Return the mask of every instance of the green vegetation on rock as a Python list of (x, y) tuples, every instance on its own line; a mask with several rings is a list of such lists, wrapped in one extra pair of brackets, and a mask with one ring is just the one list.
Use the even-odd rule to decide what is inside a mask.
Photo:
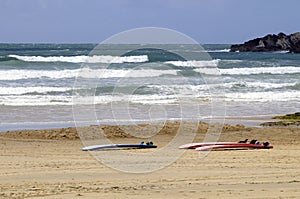
[(297, 112), (293, 114), (288, 114), (281, 116), (276, 116), (271, 119), (278, 119), (282, 121), (266, 122), (259, 125), (264, 126), (292, 126), (290, 125), (296, 126), (300, 126), (300, 112)]
[(283, 116), (276, 116), (272, 119), (276, 119), (289, 120), (300, 120), (300, 112), (296, 112), (298, 113), (291, 114), (287, 114)]

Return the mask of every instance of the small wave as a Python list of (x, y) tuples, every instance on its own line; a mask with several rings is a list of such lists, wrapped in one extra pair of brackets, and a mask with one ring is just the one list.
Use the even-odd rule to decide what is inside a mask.
[(274, 51), (271, 53), (278, 54), (284, 54), (289, 53), (289, 50), (284, 50), (282, 51)]
[(133, 78), (144, 77), (158, 77), (164, 75), (177, 75), (177, 70), (155, 70), (151, 69), (139, 70), (122, 70), (100, 69), (95, 70), (87, 68), (82, 68), (84, 69), (64, 70), (8, 70), (0, 70), (0, 80), (9, 80), (32, 79), (38, 79), (42, 78), (59, 79), (74, 78), (78, 77), (87, 78), (122, 78), (122, 77), (126, 78), (135, 77)]
[(201, 74), (212, 75), (221, 75), (220, 70), (217, 68), (196, 68), (198, 69), (194, 69), (194, 71)]
[(205, 91), (209, 90), (211, 87), (216, 85), (201, 84), (203, 85), (190, 85), (185, 84), (181, 85), (148, 85), (147, 87), (151, 88), (156, 90), (156, 92), (166, 95), (178, 94), (191, 95), (195, 95), (195, 93), (199, 93)]
[(226, 93), (225, 95), (226, 101), (243, 101), (247, 102), (254, 101), (260, 102), (279, 101), (298, 101), (300, 97), (300, 93), (299, 91), (295, 91), (275, 92), (269, 91), (267, 92), (257, 92), (237, 93)]
[(164, 63), (168, 64), (171, 64), (175, 66), (186, 67), (217, 67), (220, 60), (218, 59), (214, 59), (216, 60), (203, 60), (199, 61), (195, 60), (187, 61), (168, 61)]
[(298, 85), (296, 84), (298, 83), (277, 83), (259, 82), (235, 82), (231, 83), (226, 83), (225, 82), (224, 87), (233, 88), (257, 88), (270, 89), (287, 88), (292, 88)]
[(94, 96), (76, 97), (74, 101), (73, 96), (67, 96), (45, 95), (23, 95), (19, 96), (11, 95), (5, 97), (5, 100), (0, 98), (0, 104), (10, 106), (35, 106), (58, 105), (69, 105), (92, 104), (100, 104), (119, 103), (123, 103), (148, 104), (167, 104), (171, 103), (176, 102), (178, 96), (173, 96), (151, 95), (124, 95)]
[(61, 96), (53, 95), (55, 96), (47, 95), (22, 95), (18, 96), (14, 95), (5, 96), (5, 98), (1, 99), (0, 100), (0, 104), (10, 106), (37, 106), (56, 105), (72, 105), (72, 96)]
[[(145, 69), (141, 70), (119, 69), (97, 69), (84, 68), (80, 69), (75, 69), (53, 70), (19, 70), (15, 69), (11, 70), (0, 70), (0, 80), (9, 80), (32, 79), (39, 79), (43, 78), (58, 79), (74, 78), (78, 77), (87, 78), (127, 78), (134, 77), (132, 78), (151, 77), (157, 77), (165, 75), (169, 75), (176, 76), (181, 73), (186, 71), (184, 70), (174, 70), (176, 69), (165, 70)], [(191, 70), (196, 74), (183, 73), (190, 76), (197, 74), (218, 75), (246, 75), (269, 74), (295, 74), (300, 73), (300, 67), (269, 67), (247, 68), (240, 68), (220, 69), (216, 67), (201, 67)]]
[(225, 95), (212, 95), (208, 93), (195, 94), (190, 96), (184, 94), (180, 95), (173, 94), (169, 95), (154, 94), (148, 95), (115, 95), (93, 96), (81, 96), (74, 98), (70, 95), (66, 96), (56, 95), (23, 95), (17, 96), (13, 95), (5, 96), (5, 98), (0, 99), (0, 104), (10, 106), (34, 106), (57, 105), (79, 105), (90, 104), (88, 105), (97, 104), (108, 104), (112, 103), (117, 104), (126, 104), (130, 103), (135, 104), (177, 104), (181, 102), (192, 102), (211, 103), (210, 100), (212, 98), (216, 100), (231, 102), (272, 102), (276, 101), (279, 102), (283, 102), (298, 101), (300, 97), (300, 91), (270, 92), (255, 92), (239, 93), (241, 92), (233, 93), (225, 93)]
[(238, 68), (224, 69), (220, 69), (221, 74), (226, 75), (243, 75), (262, 74), (287, 74), (300, 73), (300, 67), (286, 66), (288, 67), (264, 67), (246, 68)]
[(220, 52), (221, 53), (230, 52), (230, 49), (226, 48), (224, 49), (218, 49), (212, 50), (214, 49), (200, 50), (190, 50), (192, 49), (184, 50), (177, 50), (180, 52), (184, 51), (185, 52), (194, 52), (198, 53), (198, 52), (202, 53), (203, 52), (212, 53), (216, 53)]
[(246, 61), (248, 60), (237, 60), (239, 59), (233, 60), (224, 60), (226, 59), (223, 60), (222, 58), (221, 63), (231, 64), (229, 63), (240, 63)]
[(27, 62), (60, 62), (81, 63), (137, 63), (146, 62), (148, 61), (148, 57), (147, 55), (127, 56), (122, 57), (116, 56), (111, 56), (107, 55), (97, 56), (96, 55), (92, 56), (53, 56), (49, 57), (37, 56), (25, 56), (13, 55), (9, 55), (8, 57)]
[(7, 56), (0, 56), (0, 62), (11, 61), (18, 60), (18, 59), (13, 57)]
[(161, 93), (195, 93), (205, 91), (212, 89), (231, 89), (234, 88), (241, 89), (246, 88), (244, 89), (253, 88), (259, 88), (264, 90), (267, 89), (275, 89), (284, 88), (284, 89), (288, 88), (293, 90), (297, 90), (297, 88), (299, 89), (300, 84), (298, 83), (278, 83), (258, 82), (229, 82), (231, 83), (215, 84), (211, 84), (191, 85), (149, 85), (146, 87), (155, 88), (164, 92)]
[(76, 77), (79, 71), (78, 69), (76, 70), (19, 70), (13, 69), (15, 70), (0, 70), (0, 80), (11, 80), (30, 79), (37, 79), (46, 78), (57, 79), (68, 78), (72, 78)]
[[(276, 89), (281, 88), (295, 90), (299, 90), (300, 83), (278, 83), (256, 82), (229, 82), (231, 83), (217, 84), (212, 84), (190, 85), (186, 84), (180, 85), (158, 85), (136, 86), (124, 86), (120, 87), (110, 86), (97, 87), (96, 91), (97, 95), (100, 95), (104, 93), (115, 93), (121, 93), (125, 94), (129, 92), (130, 93), (134, 91), (134, 94), (139, 95), (146, 95), (158, 93), (160, 94), (167, 95), (178, 94), (193, 95), (196, 93), (202, 93), (210, 90), (211, 89), (247, 89), (252, 88), (265, 90), (266, 89)], [(0, 87), (0, 95), (4, 96), (9, 95), (65, 95), (71, 95), (76, 89), (72, 87), (46, 87), (39, 86), (35, 87)], [(88, 89), (83, 89), (85, 90), (78, 89), (77, 92), (95, 92), (92, 88)]]
[(210, 52), (214, 53), (215, 52), (230, 52), (230, 49), (222, 49), (218, 50), (207, 50), (205, 51), (209, 53)]
[(300, 90), (300, 83), (293, 83), (295, 84), (286, 86), (287, 89), (296, 90)]
[(16, 95), (33, 94), (46, 94), (50, 92), (65, 92), (70, 90), (73, 88), (61, 87), (0, 87), (0, 95)]

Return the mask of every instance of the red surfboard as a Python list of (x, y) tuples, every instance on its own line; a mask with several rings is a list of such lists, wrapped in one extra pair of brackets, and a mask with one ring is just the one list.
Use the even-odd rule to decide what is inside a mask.
[(236, 142), (203, 142), (201, 143), (193, 143), (185, 144), (180, 146), (179, 149), (193, 149), (203, 146), (218, 145), (224, 145), (239, 144)]
[(266, 146), (259, 144), (255, 144), (239, 143), (237, 143), (235, 144), (216, 145), (210, 145), (198, 147), (194, 150), (199, 151), (203, 151), (219, 149), (270, 149), (274, 147), (272, 146)]

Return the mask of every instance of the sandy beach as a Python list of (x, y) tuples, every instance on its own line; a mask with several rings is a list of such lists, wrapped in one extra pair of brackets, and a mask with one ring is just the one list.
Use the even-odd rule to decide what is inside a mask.
[[(193, 150), (188, 150), (179, 159), (169, 166), (159, 171), (141, 174), (130, 174), (111, 169), (97, 161), (87, 152), (80, 151), (83, 145), (74, 128), (7, 132), (0, 134), (0, 154), (1, 158), (0, 171), (0, 198), (138, 198), (142, 197), (153, 198), (300, 198), (300, 192), (300, 149), (299, 138), (300, 128), (293, 127), (251, 128), (240, 125), (235, 126), (225, 125), (219, 141), (238, 141), (247, 138), (270, 142), (275, 148), (268, 150), (240, 150), (212, 151), (204, 158), (199, 158), (199, 153)], [(115, 134), (117, 127), (111, 126), (101, 126), (106, 135), (115, 143), (137, 143), (141, 139), (136, 139), (121, 133)], [(163, 147), (174, 135), (173, 131), (179, 123), (168, 123), (153, 139), (158, 148)], [(207, 125), (204, 123), (200, 123), (194, 142), (201, 142), (205, 134)]]

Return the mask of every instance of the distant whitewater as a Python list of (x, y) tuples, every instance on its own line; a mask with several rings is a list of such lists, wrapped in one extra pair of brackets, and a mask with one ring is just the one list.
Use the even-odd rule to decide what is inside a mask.
[[(191, 60), (184, 60), (175, 56), (153, 51), (147, 51), (143, 54), (127, 54), (123, 56), (115, 56), (114, 52), (121, 46), (107, 46), (106, 54), (89, 56), (89, 52), (96, 46), (92, 44), (0, 44), (0, 87), (1, 121), (5, 129), (10, 129), (9, 125), (18, 124), (38, 126), (39, 122), (54, 123), (72, 123), (72, 114), (73, 96), (79, 93), (92, 92), (95, 106), (99, 121), (106, 123), (112, 121), (113, 116), (109, 108), (113, 102), (121, 111), (125, 104), (132, 104), (135, 119), (139, 121), (149, 121), (146, 109), (144, 113), (136, 110), (149, 108), (153, 105), (163, 105), (167, 107), (167, 113), (162, 113), (157, 117), (172, 119), (180, 118), (176, 106), (180, 100), (184, 100), (192, 96), (191, 102), (200, 103), (203, 118), (210, 115), (209, 104), (213, 98), (225, 103), (227, 107), (227, 115), (232, 116), (241, 116), (274, 114), (299, 111), (300, 103), (300, 55), (283, 52), (279, 53), (264, 52), (264, 53), (229, 52), (230, 45), (204, 45), (205, 51), (209, 53), (212, 58), (211, 60), (199, 60), (197, 56), (193, 57), (193, 53), (197, 53), (191, 45), (179, 45), (174, 48), (191, 54)], [(97, 82), (97, 88), (84, 87), (80, 88), (74, 87), (75, 78), (80, 78)], [(220, 95), (212, 95), (211, 90), (219, 91)], [(122, 45), (121, 49), (126, 49), (126, 45)], [(193, 119), (190, 115), (186, 120)]]
[(149, 61), (147, 55), (135, 56), (126, 56), (122, 57), (108, 56), (102, 55), (104, 56), (83, 56), (85, 55), (79, 56), (52, 56), (48, 57), (40, 56), (26, 56), (12, 55), (8, 55), (8, 57), (13, 58), (17, 60), (28, 62), (60, 62), (81, 63), (137, 63)]

